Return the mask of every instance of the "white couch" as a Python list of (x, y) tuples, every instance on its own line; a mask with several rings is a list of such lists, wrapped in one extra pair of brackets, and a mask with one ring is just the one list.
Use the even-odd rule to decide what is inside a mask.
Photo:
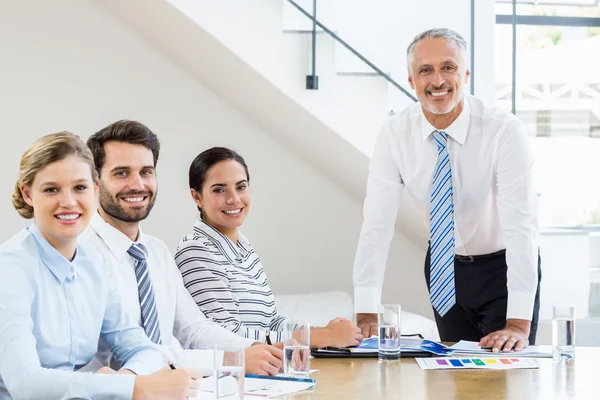
[[(348, 293), (341, 291), (331, 291), (329, 292), (323, 292), (292, 295), (275, 295), (276, 303), (279, 313), (291, 319), (307, 320), (314, 326), (324, 326), (332, 319), (338, 317), (343, 317), (354, 321), (354, 311), (352, 298)], [(420, 315), (402, 310), (402, 316), (401, 331), (402, 335), (420, 333), (424, 338), (432, 340), (439, 341), (439, 335), (434, 321)]]

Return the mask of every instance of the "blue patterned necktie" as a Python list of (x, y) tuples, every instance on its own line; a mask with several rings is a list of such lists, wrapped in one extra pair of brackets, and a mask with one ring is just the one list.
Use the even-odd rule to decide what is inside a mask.
[(142, 324), (147, 335), (155, 344), (162, 344), (157, 308), (148, 269), (146, 260), (147, 256), (147, 249), (141, 244), (137, 243), (133, 243), (127, 252), (133, 257), (134, 261), (136, 278), (137, 280), (140, 304), (141, 308)]
[(430, 208), (430, 299), (433, 306), (440, 316), (444, 316), (456, 302), (455, 296), (454, 273), (455, 240), (454, 229), (454, 212), (452, 178), (452, 174), (449, 155), (447, 147), (447, 133), (434, 131), (433, 136), (438, 148), (438, 157), (433, 179)]

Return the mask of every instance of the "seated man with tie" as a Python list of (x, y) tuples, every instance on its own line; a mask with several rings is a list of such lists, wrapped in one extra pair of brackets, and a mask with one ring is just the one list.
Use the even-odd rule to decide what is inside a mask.
[[(122, 296), (125, 310), (131, 314), (145, 330), (148, 336), (170, 361), (179, 363), (184, 359), (186, 349), (212, 348), (216, 345), (241, 345), (246, 347), (246, 373), (274, 375), (281, 369), (283, 354), (281, 350), (264, 344), (254, 344), (253, 340), (241, 337), (219, 326), (201, 312), (184, 286), (181, 275), (168, 248), (160, 239), (143, 233), (139, 225), (149, 214), (155, 202), (157, 193), (156, 167), (160, 146), (157, 136), (147, 127), (139, 122), (122, 120), (111, 124), (90, 137), (86, 143), (93, 153), (95, 165), (100, 177), (98, 212), (93, 216), (88, 229), (81, 238), (105, 255), (116, 277)], [(208, 352), (193, 367), (210, 369), (213, 362), (212, 353)], [(110, 354), (101, 342), (97, 360), (103, 365), (108, 365)]]
[(420, 102), (408, 107), (384, 126), (377, 141), (371, 164), (364, 209), (364, 221), (358, 245), (354, 268), (356, 321), (366, 337), (377, 333), (377, 310), (390, 242), (394, 234), (395, 221), (402, 192), (406, 188), (428, 213), (430, 238), (425, 264), (425, 275), (436, 322), (442, 341), (472, 340), (498, 351), (520, 350), (535, 341), (539, 309), (539, 287), (541, 273), (538, 249), (537, 200), (533, 182), (533, 156), (523, 124), (512, 114), (485, 106), (478, 98), (462, 94), (469, 77), (466, 42), (459, 34), (448, 29), (433, 29), (417, 35), (407, 50), (408, 80)]

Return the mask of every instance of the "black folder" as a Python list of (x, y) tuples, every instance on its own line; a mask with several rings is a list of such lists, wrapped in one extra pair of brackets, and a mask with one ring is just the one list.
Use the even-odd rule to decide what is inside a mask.
[[(316, 358), (378, 358), (378, 352), (368, 353), (360, 352), (362, 353), (342, 352), (326, 352), (318, 351), (321, 349), (316, 349), (311, 351), (311, 355)], [(434, 354), (426, 351), (401, 351), (400, 355), (402, 359), (403, 358), (420, 358), (431, 357), (435, 356)]]
[[(316, 358), (378, 358), (378, 351), (368, 352), (353, 352), (348, 348), (343, 348), (327, 347), (322, 349), (314, 349), (311, 351), (311, 355)], [(430, 357), (434, 356), (433, 353), (426, 351), (401, 351), (401, 358)], [(411, 335), (402, 335), (402, 337), (411, 338), (418, 338), (423, 339), (423, 336), (419, 334), (415, 334)]]

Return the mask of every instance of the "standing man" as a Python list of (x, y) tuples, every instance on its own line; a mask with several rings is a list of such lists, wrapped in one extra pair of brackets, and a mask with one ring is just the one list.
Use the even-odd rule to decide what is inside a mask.
[(399, 202), (405, 187), (429, 214), (430, 239), (425, 264), (425, 276), (441, 341), (471, 340), (499, 351), (520, 350), (535, 342), (539, 309), (539, 285), (541, 274), (538, 251), (537, 198), (533, 183), (533, 157), (523, 124), (512, 114), (486, 107), (479, 99), (462, 94), (471, 72), (467, 69), (467, 44), (459, 34), (449, 29), (432, 29), (417, 35), (407, 50), (408, 80), (420, 102), (408, 107), (385, 125), (377, 141), (371, 164), (364, 209), (364, 221), (358, 245), (354, 268), (355, 304), (358, 324), (365, 338), (377, 333), (377, 306), (380, 302), (382, 285), (390, 242), (393, 236)]
[[(157, 193), (156, 167), (160, 146), (157, 136), (144, 125), (138, 122), (124, 120), (113, 123), (90, 137), (87, 144), (93, 155), (95, 165), (100, 177), (99, 188), (99, 207), (82, 239), (96, 247), (107, 259), (117, 280), (125, 310), (134, 317), (152, 341), (158, 345), (165, 357), (174, 362), (181, 362), (184, 356), (189, 360), (193, 355), (186, 356), (184, 349), (210, 348), (216, 345), (242, 345), (246, 347), (246, 373), (273, 375), (278, 373), (282, 366), (283, 352), (275, 347), (262, 344), (253, 345), (254, 341), (237, 335), (206, 318), (199, 309), (183, 284), (181, 275), (167, 246), (159, 239), (143, 233), (139, 225), (149, 214), (155, 202)], [(212, 369), (213, 353), (207, 352), (202, 360), (196, 360), (196, 367)], [(101, 342), (97, 359), (105, 366), (109, 361), (110, 355)]]

